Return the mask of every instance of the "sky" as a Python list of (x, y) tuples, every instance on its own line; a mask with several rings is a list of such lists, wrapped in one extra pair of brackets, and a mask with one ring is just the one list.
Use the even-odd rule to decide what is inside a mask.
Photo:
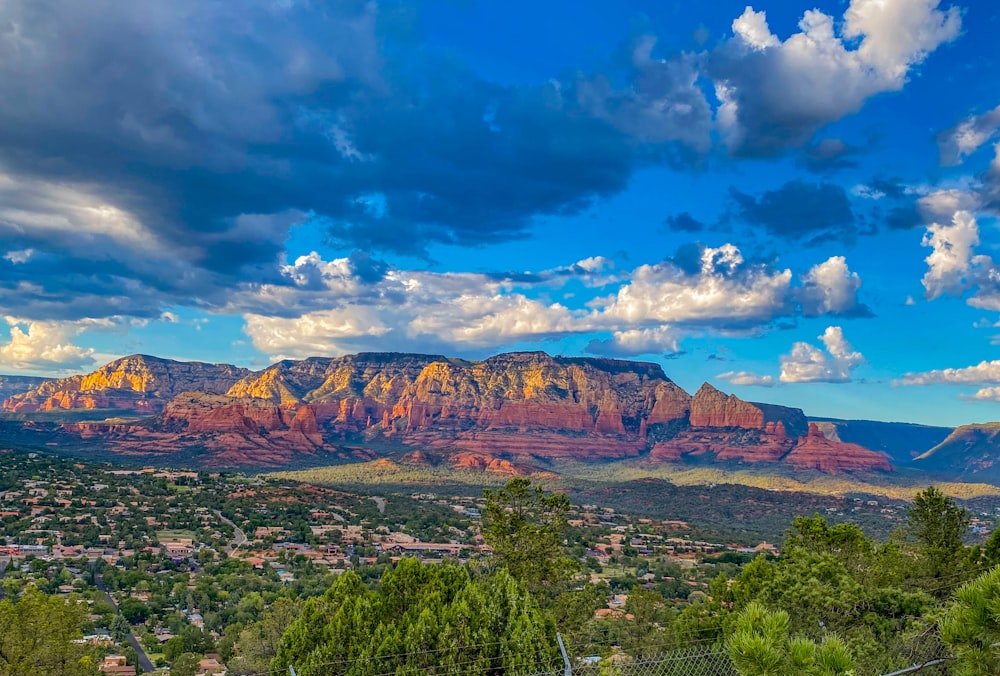
[(0, 367), (0, 373), (66, 376), (133, 353), (261, 368), (279, 359), (373, 351), (420, 352), (477, 359), (512, 349), (653, 361), (690, 393), (706, 381), (741, 398), (800, 407), (809, 415), (954, 425), (1000, 419), (1000, 45), (1000, 5), (988, 0), (714, 1), (493, 1), (151, 0), (6, 0), (0, 4)]

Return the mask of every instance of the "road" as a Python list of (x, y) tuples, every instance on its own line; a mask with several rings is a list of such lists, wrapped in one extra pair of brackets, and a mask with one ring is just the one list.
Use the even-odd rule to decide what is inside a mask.
[(232, 553), (247, 541), (245, 534), (236, 524), (227, 518), (219, 511), (215, 510), (214, 512), (221, 521), (234, 529), (234, 538), (231, 544), (225, 548), (227, 553), (231, 555)]
[[(127, 638), (130, 644), (137, 653), (139, 664), (143, 672), (150, 673), (156, 669), (146, 654), (142, 646), (130, 630)], [(96, 560), (92, 564), (94, 575), (95, 586), (103, 593), (106, 599), (117, 612), (118, 608), (117, 604), (108, 591), (102, 577), (96, 568)]]

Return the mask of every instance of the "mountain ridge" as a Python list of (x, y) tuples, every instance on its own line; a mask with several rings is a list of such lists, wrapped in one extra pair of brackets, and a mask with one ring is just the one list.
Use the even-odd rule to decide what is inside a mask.
[(308, 456), (348, 460), (374, 457), (372, 447), (387, 446), (446, 455), (464, 453), (516, 463), (572, 459), (601, 462), (646, 456), (653, 462), (673, 462), (704, 456), (726, 463), (773, 463), (824, 471), (891, 471), (891, 455), (824, 432), (797, 408), (743, 400), (705, 383), (692, 396), (674, 382), (657, 363), (596, 357), (569, 357), (533, 351), (503, 353), (475, 361), (430, 354), (379, 352), (279, 361), (255, 372), (230, 365), (168, 360), (146, 355), (130, 355), (85, 374), (47, 382), (4, 400), (4, 409), (13, 412), (116, 408), (147, 417), (140, 421), (66, 422), (59, 431), (71, 440), (105, 445), (115, 453), (164, 457), (185, 448), (206, 464), (280, 466)]

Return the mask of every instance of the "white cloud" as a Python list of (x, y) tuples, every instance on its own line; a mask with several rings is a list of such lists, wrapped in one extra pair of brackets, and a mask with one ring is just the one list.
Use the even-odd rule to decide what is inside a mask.
[(759, 375), (745, 371), (729, 371), (718, 375), (717, 377), (727, 381), (732, 385), (772, 387), (775, 383), (774, 377), (769, 375)]
[(641, 266), (633, 271), (631, 278), (602, 308), (597, 319), (630, 323), (681, 323), (736, 327), (764, 322), (787, 312), (788, 296), (792, 275), (790, 270), (773, 270), (760, 266), (746, 265), (739, 249), (729, 243), (718, 248), (707, 248), (702, 251), (699, 274), (688, 274), (671, 262)]
[(957, 7), (951, 7), (944, 11), (937, 10), (940, 0), (852, 0), (844, 16), (843, 36), (849, 39), (863, 38), (857, 52), (860, 62), (872, 68), (886, 80), (902, 84), (911, 66), (922, 62), (936, 47), (957, 37), (961, 28), (961, 10)]
[(617, 356), (632, 356), (662, 354), (673, 354), (680, 351), (680, 340), (683, 334), (672, 326), (661, 326), (656, 328), (638, 329), (631, 329), (614, 332), (610, 340), (594, 340), (588, 345), (587, 351), (596, 354), (607, 354)]
[(861, 280), (858, 274), (849, 270), (845, 257), (841, 256), (833, 256), (826, 261), (813, 267), (802, 277), (803, 285), (799, 293), (803, 314), (810, 316), (825, 314), (848, 314), (859, 310), (858, 292), (861, 286)]
[(992, 138), (1000, 129), (1000, 105), (992, 110), (977, 116), (972, 116), (964, 120), (954, 127), (939, 134), (938, 142), (941, 164), (948, 166), (960, 164), (967, 157)]
[(970, 399), (981, 401), (995, 401), (1000, 402), (1000, 387), (990, 387), (979, 389)]
[(95, 349), (74, 345), (73, 340), (87, 329), (96, 326), (107, 326), (110, 320), (87, 320), (71, 322), (51, 321), (27, 321), (12, 317), (4, 317), (10, 329), (8, 342), (0, 346), (0, 365), (4, 370), (40, 372), (61, 372), (77, 370), (95, 364)]
[[(834, 18), (815, 9), (804, 12), (798, 31), (783, 41), (771, 32), (764, 14), (749, 7), (732, 23), (734, 37), (711, 55), (709, 70), (721, 103), (716, 120), (730, 149), (737, 154), (766, 155), (806, 143), (820, 127), (859, 110), (870, 96), (902, 88), (911, 69), (941, 44), (957, 37), (962, 24), (959, 9), (937, 10), (939, 0), (852, 0), (844, 15), (840, 36), (836, 35)], [(848, 48), (859, 41), (857, 48)]]
[[(352, 271), (349, 259), (324, 260), (316, 253), (300, 257), (282, 269), (288, 284), (266, 284), (234, 294), (229, 310), (244, 315), (245, 331), (257, 348), (270, 355), (295, 356), (338, 354), (367, 349), (396, 349), (410, 351), (477, 351), (567, 336), (609, 332), (611, 339), (591, 341), (587, 349), (595, 353), (625, 355), (674, 353), (685, 334), (704, 330), (727, 331), (763, 327), (776, 318), (795, 313), (800, 288), (791, 286), (792, 272), (746, 262), (736, 246), (728, 245), (704, 249), (691, 265), (669, 261), (620, 272), (617, 279), (605, 275), (611, 263), (603, 258), (585, 259), (567, 267), (534, 275), (529, 272), (507, 278), (475, 273), (440, 273), (389, 268), (377, 282), (364, 282)], [(861, 283), (837, 257), (815, 267), (809, 292), (811, 314), (832, 313), (854, 307), (851, 290)], [(567, 272), (616, 286), (609, 295), (582, 304), (569, 293), (562, 293)]]
[(987, 361), (985, 360), (976, 365), (959, 368), (950, 368), (920, 372), (905, 373), (895, 384), (910, 385), (950, 384), (961, 385), (978, 385), (996, 383), (1000, 383), (1000, 360)]
[(921, 215), (927, 220), (940, 220), (951, 219), (957, 212), (962, 211), (974, 212), (982, 206), (982, 199), (977, 191), (966, 187), (935, 190), (919, 198), (917, 204)]
[(820, 337), (826, 349), (821, 349), (804, 342), (797, 342), (793, 345), (791, 353), (781, 357), (781, 366), (780, 381), (790, 383), (821, 382), (840, 383), (850, 381), (854, 369), (864, 362), (863, 355), (852, 347), (844, 337), (840, 326), (829, 326)]
[(747, 6), (743, 14), (732, 22), (732, 31), (751, 47), (758, 51), (770, 47), (775, 47), (781, 44), (779, 39), (770, 32), (766, 17), (766, 12), (762, 11), (758, 12)]
[(974, 249), (979, 243), (979, 235), (977, 221), (968, 211), (955, 212), (951, 225), (935, 223), (929, 225), (922, 241), (923, 246), (932, 247), (932, 252), (925, 258), (928, 268), (922, 279), (927, 299), (933, 300), (943, 295), (960, 295), (973, 284), (973, 266), (987, 264), (988, 258), (974, 255)]
[(14, 264), (22, 264), (27, 262), (32, 258), (35, 253), (33, 249), (29, 248), (27, 249), (17, 250), (11, 251), (5, 254), (4, 258)]

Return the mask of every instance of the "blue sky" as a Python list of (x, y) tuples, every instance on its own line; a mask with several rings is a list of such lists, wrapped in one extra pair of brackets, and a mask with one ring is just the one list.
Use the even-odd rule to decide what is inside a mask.
[(706, 380), (743, 398), (803, 407), (806, 414), (947, 424), (1000, 419), (1000, 79), (996, 78), (1000, 8), (985, 1), (859, 0), (828, 2), (553, 2), (248, 0), (240, 3), (11, 0), (0, 5), (0, 317), (0, 372), (62, 376), (134, 352), (259, 367), (279, 358), (376, 350), (427, 352), (476, 358), (511, 349), (653, 360), (690, 392)]

